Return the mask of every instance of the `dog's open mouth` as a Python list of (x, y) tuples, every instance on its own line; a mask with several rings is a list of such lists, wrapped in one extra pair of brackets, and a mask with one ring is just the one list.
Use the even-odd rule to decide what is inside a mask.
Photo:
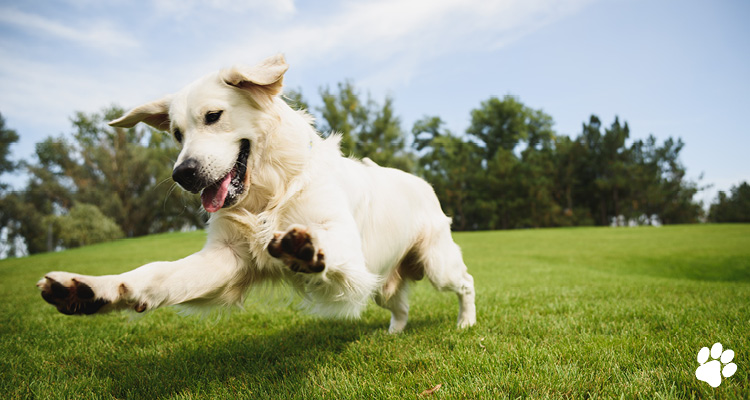
[(203, 206), (207, 212), (212, 213), (229, 206), (233, 205), (244, 191), (244, 186), (245, 176), (247, 172), (247, 161), (250, 151), (250, 142), (246, 139), (242, 139), (240, 145), (240, 149), (237, 160), (232, 170), (223, 177), (203, 189), (201, 196)]

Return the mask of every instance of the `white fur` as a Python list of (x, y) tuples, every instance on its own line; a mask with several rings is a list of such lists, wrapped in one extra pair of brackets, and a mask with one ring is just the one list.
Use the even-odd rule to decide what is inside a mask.
[[(130, 308), (150, 309), (177, 304), (200, 305), (242, 304), (248, 288), (266, 281), (285, 281), (301, 293), (313, 312), (332, 317), (358, 317), (371, 298), (392, 312), (390, 332), (402, 331), (408, 317), (408, 281), (423, 273), (436, 288), (455, 292), (459, 298), (458, 327), (468, 327), (475, 323), (473, 278), (467, 272), (459, 248), (451, 238), (449, 218), (444, 215), (430, 185), (415, 176), (393, 169), (380, 167), (368, 159), (363, 162), (340, 156), (338, 135), (324, 140), (311, 127), (309, 115), (291, 110), (278, 96), (286, 64), (282, 56), (275, 56), (250, 70), (227, 70), (202, 78), (176, 94), (135, 109), (112, 124), (129, 127), (140, 121), (165, 129), (180, 128), (185, 138), (177, 165), (189, 156), (200, 161), (206, 173), (217, 179), (226, 174), (236, 162), (238, 139), (250, 139), (251, 145), (245, 191), (236, 204), (212, 214), (209, 221), (207, 242), (202, 250), (179, 261), (152, 263), (119, 275), (90, 276), (57, 272), (46, 275), (68, 287), (75, 281), (89, 284), (98, 298), (111, 302), (100, 311)], [(275, 233), (284, 232), (294, 225), (311, 233), (314, 246), (325, 253), (325, 269), (319, 273), (294, 273), (281, 261), (269, 255), (267, 248)], [(211, 110), (224, 110), (220, 122), (210, 126), (203, 124), (202, 115)], [(38, 285), (44, 290), (49, 287), (49, 279), (42, 279)], [(416, 272), (413, 276), (401, 264)]]

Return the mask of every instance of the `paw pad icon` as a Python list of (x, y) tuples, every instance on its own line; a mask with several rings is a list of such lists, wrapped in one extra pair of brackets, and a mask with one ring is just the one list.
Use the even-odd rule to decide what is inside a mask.
[[(723, 351), (722, 343), (716, 342), (709, 351), (708, 347), (704, 347), (698, 352), (697, 360), (700, 365), (695, 372), (696, 378), (707, 383), (714, 388), (720, 386), (722, 379), (722, 375), (727, 378), (733, 375), (737, 369), (737, 365), (732, 362), (734, 355), (734, 351), (730, 350)], [(709, 354), (712, 360), (709, 362)]]

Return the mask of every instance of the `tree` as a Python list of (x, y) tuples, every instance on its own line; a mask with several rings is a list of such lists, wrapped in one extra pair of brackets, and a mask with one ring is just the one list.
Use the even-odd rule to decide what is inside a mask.
[(557, 136), (555, 139), (553, 160), (554, 166), (553, 178), (556, 183), (554, 187), (553, 196), (562, 209), (558, 222), (562, 226), (594, 225), (594, 220), (585, 198), (581, 199), (580, 192), (585, 180), (583, 174), (587, 151), (580, 140), (574, 140), (567, 136)]
[(598, 175), (594, 182), (599, 193), (598, 197), (601, 203), (599, 207), (603, 217), (602, 223), (606, 224), (610, 216), (619, 222), (619, 217), (624, 212), (621, 208), (621, 200), (627, 196), (629, 179), (631, 174), (630, 151), (626, 146), (626, 142), (629, 137), (629, 128), (627, 122), (621, 125), (617, 116), (614, 121), (601, 138), (600, 153), (597, 158), (600, 162)]
[(736, 186), (731, 187), (728, 195), (725, 191), (720, 191), (715, 202), (711, 204), (708, 216), (708, 221), (719, 223), (735, 222), (750, 223), (750, 185), (744, 181)]
[(323, 106), (317, 109), (322, 115), (320, 130), (324, 136), (336, 133), (341, 135), (341, 148), (344, 155), (353, 155), (360, 158), (368, 157), (379, 165), (411, 171), (414, 163), (412, 157), (405, 150), (405, 135), (401, 127), (401, 120), (395, 115), (392, 97), (386, 97), (382, 107), (369, 96), (366, 101), (361, 100), (358, 92), (350, 81), (338, 83), (338, 92), (332, 92), (329, 88), (321, 89), (320, 93), (323, 101)]
[(520, 141), (528, 138), (530, 121), (533, 116), (529, 110), (513, 96), (507, 95), (501, 100), (494, 96), (482, 102), (480, 107), (471, 111), (471, 123), (466, 132), (477, 139), (484, 145), (486, 161), (492, 159), (497, 151), (501, 148), (512, 152)]
[(476, 200), (481, 184), (481, 177), (484, 173), (482, 166), (482, 149), (474, 143), (466, 141), (456, 136), (443, 127), (444, 123), (439, 117), (426, 117), (416, 121), (412, 129), (414, 149), (422, 156), (418, 158), (417, 172), (432, 185), (441, 203), (444, 212), (453, 218), (453, 227), (457, 230), (477, 229), (477, 204)]
[[(14, 144), (19, 140), (19, 136), (15, 130), (6, 127), (6, 123), (4, 118), (0, 112), (0, 175), (14, 171), (17, 167), (17, 163), (9, 159), (10, 151), (10, 146)], [(7, 184), (0, 182), (0, 190), (3, 190), (7, 188)]]
[(555, 136), (552, 117), (542, 111), (524, 107), (526, 131), (526, 147), (521, 153), (521, 160), (519, 173), (522, 178), (520, 188), (526, 200), (525, 205), (526, 209), (524, 214), (528, 217), (522, 222), (520, 226), (529, 227), (557, 226), (561, 215), (561, 208), (554, 197), (555, 185), (553, 178), (555, 174), (555, 165), (553, 144)]
[[(2, 237), (0, 240), (0, 252), (5, 255), (14, 256), (17, 252), (16, 233), (21, 227), (17, 220), (18, 212), (22, 205), (18, 200), (18, 193), (8, 192), (8, 186), (5, 182), (0, 182), (0, 234)], [(4, 117), (0, 113), (0, 176), (14, 171), (18, 168), (18, 164), (9, 158), (11, 146), (20, 139), (16, 131), (7, 127)]]
[(553, 149), (545, 146), (540, 149), (530, 147), (524, 152), (520, 164), (519, 173), (521, 177), (521, 191), (525, 198), (523, 214), (527, 217), (522, 220), (520, 226), (537, 228), (541, 227), (558, 226), (563, 216), (561, 207), (554, 196), (556, 183), (554, 179), (555, 173), (555, 162)]
[(368, 124), (369, 112), (367, 105), (361, 102), (359, 93), (355, 89), (353, 85), (349, 80), (338, 84), (338, 92), (333, 92), (327, 87), (319, 91), (324, 105), (318, 109), (322, 117), (320, 121), (320, 131), (323, 136), (326, 137), (334, 133), (341, 135), (341, 150), (344, 155), (349, 155), (354, 154), (356, 137), (364, 128)]
[(412, 171), (414, 163), (412, 158), (405, 150), (405, 135), (401, 127), (401, 121), (394, 113), (392, 97), (386, 97), (385, 101), (381, 107), (372, 102), (369, 114), (371, 121), (360, 131), (355, 144), (355, 154), (361, 157), (367, 157), (380, 165), (396, 168), (406, 171)]
[(696, 223), (702, 214), (701, 205), (693, 201), (693, 197), (699, 190), (697, 184), (686, 179), (686, 169), (679, 159), (679, 155), (684, 146), (681, 139), (675, 140), (671, 137), (666, 140), (662, 146), (656, 148), (654, 157), (657, 163), (658, 169), (657, 185), (659, 217), (664, 224)]
[(577, 183), (578, 189), (574, 191), (573, 201), (587, 206), (599, 225), (607, 225), (613, 220), (619, 223), (623, 219), (651, 222), (654, 217), (667, 224), (696, 222), (701, 214), (701, 206), (692, 199), (698, 190), (698, 185), (685, 179), (685, 169), (679, 160), (679, 155), (684, 145), (682, 141), (669, 138), (660, 147), (652, 134), (646, 141), (638, 140), (627, 146), (629, 128), (626, 122), (621, 124), (618, 117), (602, 135), (600, 120), (593, 114), (576, 140), (581, 148), (570, 150), (578, 153), (577, 157), (580, 161)]
[[(513, 96), (505, 96), (502, 100), (494, 97), (482, 102), (480, 107), (471, 111), (471, 122), (466, 134), (478, 141), (484, 152), (482, 167), (485, 173), (484, 181), (485, 191), (479, 192), (478, 202), (486, 217), (476, 222), (487, 229), (550, 226), (556, 225), (561, 209), (554, 197), (554, 182), (550, 177), (554, 172), (554, 143), (553, 119), (541, 110), (535, 110), (526, 106)], [(521, 146), (520, 157), (517, 149), (521, 144), (526, 146)]]
[(601, 132), (601, 122), (597, 116), (591, 114), (588, 124), (584, 123), (582, 127), (582, 132), (577, 139), (583, 149), (582, 153), (583, 157), (579, 172), (580, 180), (580, 185), (577, 190), (576, 197), (586, 204), (592, 215), (599, 220), (596, 222), (600, 225), (608, 225), (608, 216), (606, 204), (606, 197), (601, 190), (603, 179), (602, 175), (604, 170), (604, 165), (607, 161), (604, 156), (604, 151), (603, 136)]
[(483, 221), (476, 224), (483, 229), (511, 229), (525, 226), (522, 220), (527, 216), (522, 208), (527, 198), (525, 192), (521, 169), (521, 160), (510, 150), (500, 146), (494, 153), (493, 158), (486, 163), (486, 168), (482, 183), (486, 190), (479, 198), (479, 206), (486, 216)]
[(44, 208), (37, 208), (32, 201), (32, 196), (28, 189), (20, 192), (12, 192), (5, 195), (1, 200), (0, 208), (2, 216), (2, 222), (5, 233), (5, 241), (2, 245), (5, 255), (12, 256), (23, 254), (23, 250), (32, 254), (54, 249), (51, 239), (51, 230), (44, 220), (46, 213)]

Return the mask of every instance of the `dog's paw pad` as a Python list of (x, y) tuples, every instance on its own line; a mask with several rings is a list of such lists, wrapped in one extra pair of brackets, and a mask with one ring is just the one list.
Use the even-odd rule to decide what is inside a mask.
[[(726, 378), (731, 377), (736, 371), (737, 367), (735, 363), (731, 362), (734, 357), (734, 351), (730, 350), (723, 351), (721, 343), (716, 342), (709, 351), (708, 347), (704, 347), (698, 352), (697, 360), (700, 365), (695, 372), (696, 378), (707, 383), (713, 387), (718, 387), (721, 383), (722, 379), (722, 375)], [(713, 360), (709, 361), (709, 355)]]
[(67, 315), (86, 314), (86, 315), (95, 313), (110, 302), (102, 299), (97, 299), (94, 290), (87, 284), (75, 278), (68, 278), (61, 276), (54, 276), (50, 274), (38, 282), (37, 285), (41, 291), (41, 296), (46, 302), (55, 306), (59, 312)]
[(322, 272), (325, 268), (325, 264), (323, 251), (315, 247), (311, 236), (306, 229), (299, 227), (293, 227), (285, 233), (276, 233), (268, 247), (268, 252), (272, 257), (281, 259), (292, 271), (302, 273), (315, 273)]

